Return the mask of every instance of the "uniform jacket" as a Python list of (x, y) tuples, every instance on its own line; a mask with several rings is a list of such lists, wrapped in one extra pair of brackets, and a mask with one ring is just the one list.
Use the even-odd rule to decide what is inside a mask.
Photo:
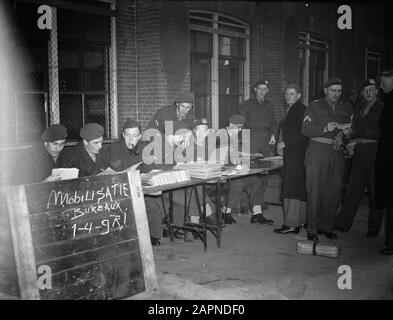
[[(142, 156), (144, 147), (149, 143), (142, 141), (138, 142), (134, 149), (130, 150), (126, 147), (124, 140), (122, 138), (112, 143), (109, 147), (109, 155), (110, 167), (114, 170), (119, 172), (125, 170), (131, 166), (140, 162), (144, 162)], [(143, 173), (148, 172), (152, 170), (153, 166), (143, 163), (137, 168)]]
[(360, 138), (378, 140), (379, 134), (379, 122), (383, 106), (379, 101), (376, 101), (371, 107), (368, 114), (363, 116), (364, 106), (360, 108), (357, 108), (353, 119), (352, 126), (353, 131), (352, 136), (354, 138)]
[(52, 169), (58, 166), (60, 155), (56, 163), (54, 161), (47, 151), (43, 142), (35, 142), (32, 146), (20, 159), (14, 169), (13, 180), (13, 184), (20, 184), (37, 183), (42, 181), (52, 174)]
[(83, 144), (83, 139), (75, 146), (66, 150), (64, 150), (59, 158), (58, 163), (59, 167), (66, 168), (79, 168), (79, 177), (95, 175), (103, 171), (109, 167), (109, 159), (106, 151), (103, 147), (100, 151), (96, 156), (96, 162), (93, 161), (89, 155)]
[[(177, 107), (176, 105), (171, 105), (162, 108), (156, 112), (156, 113), (152, 118), (149, 123), (148, 128), (154, 128), (158, 129), (162, 133), (172, 134), (174, 135), (178, 129), (188, 129), (192, 130), (196, 121), (195, 115), (191, 109), (187, 114), (184, 119), (180, 121), (177, 119), (177, 115), (176, 111)], [(173, 132), (171, 133), (165, 131), (165, 121), (173, 121)]]
[(331, 132), (324, 132), (324, 128), (328, 122), (336, 122), (340, 124), (346, 123), (350, 123), (351, 119), (352, 109), (350, 105), (341, 101), (338, 101), (335, 106), (335, 112), (333, 112), (332, 108), (327, 102), (326, 98), (313, 101), (306, 110), (304, 116), (302, 127), (302, 132), (305, 136), (310, 137), (319, 137), (334, 138), (339, 131), (338, 129)]
[(277, 122), (275, 116), (275, 110), (274, 106), (271, 101), (267, 100), (260, 104), (257, 99), (253, 98), (245, 101), (239, 108), (239, 112), (245, 116), (247, 120), (245, 127), (251, 129), (252, 132), (254, 128), (255, 129), (264, 129), (268, 130), (270, 135), (276, 134)]

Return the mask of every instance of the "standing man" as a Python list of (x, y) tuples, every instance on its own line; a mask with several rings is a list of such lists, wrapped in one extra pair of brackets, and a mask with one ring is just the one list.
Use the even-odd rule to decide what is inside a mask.
[[(116, 171), (121, 171), (125, 170), (131, 166), (140, 162), (144, 162), (142, 157), (143, 149), (148, 143), (141, 141), (142, 135), (141, 128), (138, 122), (128, 117), (122, 129), (122, 137), (118, 140), (112, 143), (109, 148), (109, 159), (111, 168)], [(162, 232), (162, 220), (165, 214), (161, 204), (161, 200), (159, 196), (144, 196), (144, 197), (152, 245), (159, 246)], [(149, 172), (153, 167), (142, 163), (139, 168), (141, 172)]]
[(107, 169), (109, 165), (109, 160), (106, 151), (102, 148), (104, 132), (104, 128), (100, 125), (96, 123), (88, 123), (80, 129), (80, 136), (82, 139), (77, 145), (63, 152), (59, 160), (59, 167), (66, 168), (79, 168), (79, 177), (95, 175)]
[(382, 210), (375, 210), (375, 163), (379, 130), (379, 122), (382, 109), (382, 104), (377, 99), (378, 90), (374, 79), (367, 79), (361, 84), (360, 93), (362, 98), (355, 107), (355, 114), (352, 123), (352, 130), (351, 137), (356, 143), (352, 160), (352, 166), (348, 183), (342, 207), (335, 219), (335, 229), (344, 232), (348, 232), (351, 228), (360, 203), (363, 197), (365, 188), (370, 192), (370, 212), (368, 222), (368, 228), (367, 237), (376, 237), (380, 230), (383, 217)]
[[(269, 91), (268, 80), (258, 80), (253, 87), (253, 91), (255, 94), (255, 98), (247, 99), (239, 108), (239, 113), (246, 117), (245, 129), (246, 128), (250, 129), (250, 153), (260, 153), (267, 157), (272, 156), (272, 147), (276, 142), (275, 136), (277, 128), (277, 122), (275, 116), (275, 108), (272, 102), (265, 98)], [(265, 190), (268, 182), (268, 178), (264, 176), (259, 178), (262, 180), (262, 191), (261, 198), (264, 199)], [(240, 206), (244, 207), (243, 202)]]
[(310, 137), (309, 145), (305, 155), (306, 177), (306, 185), (308, 206), (307, 211), (307, 231), (309, 240), (318, 241), (317, 233), (323, 234), (330, 239), (334, 239), (338, 237), (332, 232), (334, 225), (334, 219), (338, 206), (345, 165), (344, 153), (341, 149), (335, 147), (335, 137), (341, 130), (345, 130), (344, 133), (349, 134), (350, 132), (348, 128), (350, 126), (352, 110), (348, 104), (339, 101), (342, 93), (342, 85), (341, 80), (337, 78), (333, 78), (326, 82), (324, 88), (325, 97), (319, 100), (314, 100), (306, 110), (302, 126), (302, 132), (305, 136)]
[(385, 235), (386, 239), (385, 243), (386, 247), (380, 251), (381, 254), (386, 255), (393, 255), (393, 170), (392, 166), (393, 162), (393, 136), (391, 131), (393, 124), (393, 69), (381, 73), (381, 88), (383, 92), (382, 96), (384, 105), (382, 111), (380, 121), (380, 133), (377, 148), (376, 167), (376, 201), (377, 209), (385, 209)]
[(58, 167), (59, 161), (59, 156), (65, 145), (67, 134), (67, 129), (62, 125), (56, 124), (49, 127), (42, 133), (40, 142), (35, 142), (29, 151), (29, 154), (21, 158), (21, 163), (16, 166), (14, 170), (14, 179), (13, 183), (20, 184), (35, 183), (43, 181), (53, 181), (61, 178), (52, 176), (52, 169)]
[(284, 200), (284, 221), (282, 227), (278, 229), (274, 229), (274, 232), (281, 234), (293, 233), (297, 234), (306, 222), (307, 197), (306, 186), (306, 172), (304, 162), (305, 154), (310, 140), (302, 134), (302, 125), (306, 106), (300, 101), (301, 95), (299, 87), (295, 84), (288, 84), (285, 91), (285, 98), (287, 106), (282, 122), (281, 131), (277, 148), (283, 150), (283, 173), (282, 196)]

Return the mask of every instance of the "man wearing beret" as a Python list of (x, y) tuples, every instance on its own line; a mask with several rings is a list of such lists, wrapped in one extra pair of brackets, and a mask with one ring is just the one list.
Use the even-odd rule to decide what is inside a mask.
[[(192, 134), (192, 130), (196, 121), (194, 113), (192, 109), (194, 102), (194, 92), (186, 91), (181, 94), (175, 99), (175, 103), (172, 105), (164, 107), (158, 110), (154, 116), (153, 116), (148, 125), (147, 129), (153, 128), (158, 130), (163, 135), (165, 135), (165, 139), (163, 139), (163, 144), (165, 141), (172, 146), (186, 146)], [(144, 140), (148, 140), (148, 137), (144, 136)], [(176, 132), (181, 129), (184, 129), (179, 132)], [(144, 132), (148, 133), (149, 129)], [(164, 151), (167, 153), (168, 149)]]
[(34, 183), (45, 181), (52, 181), (60, 179), (59, 177), (52, 176), (52, 169), (59, 167), (59, 156), (65, 145), (67, 134), (67, 128), (59, 124), (56, 124), (49, 127), (42, 133), (40, 142), (35, 142), (29, 151), (29, 155), (21, 158), (22, 163), (18, 165), (15, 169), (14, 179), (13, 183), (21, 184)]
[(393, 69), (390, 69), (381, 73), (381, 88), (383, 92), (382, 97), (384, 106), (382, 110), (379, 124), (380, 128), (377, 150), (376, 163), (376, 185), (376, 204), (378, 209), (385, 209), (385, 243), (386, 247), (380, 251), (381, 254), (386, 255), (393, 255), (393, 166), (393, 136), (392, 132), (393, 122)]
[(338, 237), (332, 232), (335, 216), (338, 207), (345, 166), (344, 153), (342, 149), (335, 147), (336, 135), (342, 131), (346, 134), (350, 134), (350, 126), (352, 111), (351, 106), (339, 100), (342, 93), (342, 85), (341, 80), (337, 78), (333, 78), (326, 82), (324, 88), (325, 97), (319, 100), (313, 101), (306, 110), (303, 121), (302, 128), (302, 132), (306, 137), (310, 137), (309, 145), (307, 149), (305, 158), (306, 174), (306, 184), (308, 208), (307, 209), (307, 231), (309, 240), (318, 241), (318, 233), (323, 234), (330, 239), (334, 239)]
[[(228, 208), (225, 208), (224, 222), (228, 224), (237, 222), (232, 218), (232, 213), (240, 211), (240, 199), (242, 192), (247, 192), (249, 199), (249, 206), (252, 212), (251, 223), (273, 224), (273, 220), (266, 219), (263, 215), (262, 209), (263, 197), (262, 199), (263, 189), (262, 180), (257, 176), (249, 176), (233, 179), (231, 180), (229, 184)], [(232, 165), (241, 165), (241, 158), (235, 158), (231, 152), (231, 147), (237, 141), (236, 138), (246, 123), (246, 118), (240, 114), (235, 114), (230, 117), (228, 126), (226, 128), (228, 136), (228, 145), (230, 157), (228, 160)], [(220, 147), (225, 147), (225, 145), (220, 145)]]
[(103, 171), (109, 167), (109, 159), (106, 152), (103, 148), (103, 143), (104, 129), (100, 124), (94, 123), (89, 123), (81, 128), (80, 135), (82, 139), (77, 145), (63, 152), (59, 160), (59, 166), (65, 168), (79, 168), (79, 177), (95, 175)]
[(352, 165), (349, 180), (344, 198), (343, 205), (339, 213), (335, 219), (335, 229), (344, 232), (350, 231), (352, 225), (360, 203), (363, 197), (365, 188), (370, 191), (370, 212), (368, 222), (368, 228), (367, 237), (376, 237), (380, 231), (383, 215), (381, 210), (376, 210), (375, 205), (375, 163), (379, 130), (379, 121), (383, 105), (377, 99), (378, 90), (374, 79), (368, 79), (362, 82), (359, 92), (362, 98), (358, 100), (358, 105), (355, 106), (355, 112), (352, 124), (352, 130), (351, 137), (356, 143), (352, 160)]
[[(142, 136), (140, 124), (131, 118), (127, 118), (122, 131), (122, 137), (118, 140), (112, 143), (109, 147), (109, 160), (111, 168), (116, 171), (121, 171), (125, 170), (131, 166), (140, 162), (144, 162), (142, 157), (143, 149), (147, 144), (147, 142), (141, 141)], [(152, 245), (160, 245), (160, 241), (162, 230), (162, 220), (164, 216), (164, 211), (162, 206), (160, 197), (152, 196), (144, 196), (146, 209)], [(154, 167), (142, 163), (139, 169), (142, 172), (148, 172)]]
[[(261, 79), (253, 85), (253, 92), (255, 93), (255, 97), (247, 100), (239, 106), (239, 112), (246, 117), (246, 122), (245, 127), (250, 129), (250, 153), (260, 153), (267, 157), (272, 156), (272, 147), (276, 142), (275, 136), (277, 129), (277, 122), (275, 116), (275, 107), (269, 99), (265, 98), (269, 91), (269, 84), (267, 80)], [(268, 177), (260, 177), (262, 180), (262, 184), (263, 188), (261, 197), (263, 198), (268, 181)]]

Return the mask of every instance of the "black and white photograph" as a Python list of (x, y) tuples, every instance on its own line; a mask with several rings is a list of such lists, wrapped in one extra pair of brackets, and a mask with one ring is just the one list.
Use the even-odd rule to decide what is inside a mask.
[(119, 0), (1, 0), (0, 5), (0, 300), (127, 300), (143, 318), (196, 318), (227, 316), (245, 319), (253, 312), (263, 312), (254, 300), (393, 300), (393, 3), (386, 1), (341, 1)]

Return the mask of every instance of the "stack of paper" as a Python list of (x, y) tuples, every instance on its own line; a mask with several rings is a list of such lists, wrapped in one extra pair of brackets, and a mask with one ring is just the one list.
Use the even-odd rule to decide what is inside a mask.
[(188, 181), (191, 179), (189, 173), (185, 170), (163, 171), (156, 171), (155, 170), (141, 176), (142, 180), (143, 183), (152, 186), (159, 186), (178, 183)]
[(187, 163), (182, 163), (176, 166), (180, 169), (186, 170), (189, 172), (190, 176), (194, 178), (209, 179), (219, 177), (221, 176), (221, 171), (222, 165), (218, 163), (200, 162), (189, 162)]

